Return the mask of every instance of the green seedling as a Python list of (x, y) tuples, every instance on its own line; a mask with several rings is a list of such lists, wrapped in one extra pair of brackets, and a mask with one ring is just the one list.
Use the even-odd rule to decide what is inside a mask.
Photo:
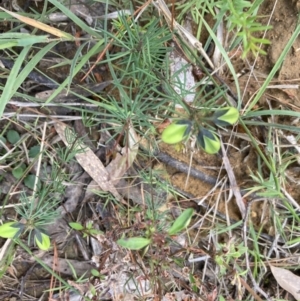
[(185, 210), (184, 210), (181, 214), (174, 222), (170, 229), (168, 230), (168, 234), (170, 235), (174, 235), (185, 229), (189, 225), (195, 209), (189, 208)]
[(70, 222), (69, 225), (72, 229), (79, 231), (81, 231), (83, 234), (83, 238), (90, 236), (101, 234), (103, 233), (103, 232), (93, 228), (93, 223), (92, 221), (88, 221), (84, 227), (82, 224), (75, 222)]
[(141, 237), (134, 237), (130, 238), (122, 238), (117, 241), (118, 244), (123, 247), (132, 250), (139, 250), (147, 246), (151, 243), (151, 239), (149, 239)]
[(202, 116), (200, 112), (196, 112), (193, 116), (191, 113), (190, 119), (184, 119), (178, 120), (172, 123), (163, 131), (162, 136), (162, 141), (169, 144), (175, 144), (186, 141), (192, 134), (196, 136), (197, 140), (197, 145), (209, 154), (216, 154), (220, 149), (221, 143), (219, 139), (213, 130), (209, 130), (204, 126), (210, 125), (211, 128), (214, 125), (219, 127), (223, 127), (232, 125), (237, 122), (239, 117), (239, 113), (237, 109), (233, 107), (224, 107), (216, 110), (212, 116)]
[(39, 154), (40, 150), (40, 145), (38, 144), (34, 146), (33, 146), (30, 148), (28, 153), (29, 157), (29, 158), (33, 158), (37, 156)]
[(24, 174), (26, 167), (25, 163), (24, 165), (23, 163), (22, 165), (17, 167), (12, 170), (12, 173), (15, 178), (19, 180), (20, 179), (21, 179)]
[(84, 228), (82, 224), (75, 222), (70, 222), (69, 225), (72, 229), (79, 231), (84, 230)]
[(234, 244), (234, 240), (230, 240), (227, 244), (219, 244), (218, 249), (218, 251), (214, 259), (216, 263), (219, 267), (220, 273), (222, 276), (231, 271), (233, 265), (239, 271), (240, 276), (245, 271), (241, 271), (237, 265), (235, 264), (237, 259), (241, 258), (245, 253), (247, 249), (243, 244), (243, 243), (238, 244), (240, 245)]
[[(24, 182), (25, 186), (26, 186), (31, 189), (33, 190), (34, 188), (35, 183), (36, 179), (36, 175), (32, 174), (27, 175), (24, 179)], [(41, 183), (39, 179), (37, 183), (37, 188), (40, 189), (41, 187)]]
[[(25, 224), (17, 222), (9, 222), (0, 226), (0, 237), (11, 239), (15, 240), (19, 238), (21, 234), (26, 232), (26, 231), (30, 229), (30, 227)], [(45, 251), (49, 249), (50, 247), (50, 237), (46, 234), (37, 229), (34, 229), (34, 240), (36, 244), (40, 249)]]
[[(165, 234), (163, 233), (158, 233), (153, 228), (152, 229), (148, 229), (145, 233), (150, 236), (149, 238), (141, 237), (137, 237), (125, 238), (123, 237), (117, 241), (118, 244), (123, 247), (132, 250), (140, 250), (146, 247), (151, 244), (153, 240), (152, 238), (156, 236), (165, 236)], [(179, 217), (175, 220), (173, 224), (170, 228), (167, 233), (170, 236), (176, 235), (176, 234), (185, 229), (189, 224), (191, 220), (192, 216), (194, 212), (194, 209), (190, 208), (185, 210), (184, 210)]]

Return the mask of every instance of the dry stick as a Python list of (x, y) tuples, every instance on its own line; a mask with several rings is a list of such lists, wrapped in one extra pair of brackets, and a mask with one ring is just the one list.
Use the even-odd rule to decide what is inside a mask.
[[(259, 301), (263, 301), (264, 300), (260, 298), (253, 290), (244, 280), (241, 276), (239, 279), (240, 280), (242, 284), (247, 290), (255, 299), (255, 300)], [(269, 298), (267, 298), (267, 300), (272, 300)]]
[[(219, 181), (214, 177), (212, 177), (204, 173), (199, 170), (192, 167), (183, 162), (179, 161), (176, 159), (165, 153), (161, 152), (155, 152), (154, 154), (155, 158), (164, 163), (176, 169), (181, 172), (188, 174), (191, 176), (204, 182), (212, 185), (216, 185)], [(246, 194), (246, 190), (242, 190), (242, 195)], [(218, 186), (220, 186), (222, 182), (219, 182)], [(256, 194), (251, 194), (252, 197), (256, 196), (254, 195)]]
[(169, 155), (165, 153), (161, 152), (159, 152), (154, 154), (155, 157), (160, 161), (184, 173), (188, 174), (188, 173), (192, 176), (203, 181), (212, 185), (214, 185), (217, 183), (217, 179), (208, 175), (207, 175), (200, 171), (196, 169), (189, 166), (188, 165), (173, 158)]
[[(57, 246), (54, 240), (53, 245), (53, 252), (54, 250), (53, 259), (52, 270), (55, 271), (55, 267), (59, 266), (58, 265), (58, 253)], [(49, 300), (52, 300), (53, 294), (53, 289), (55, 288), (56, 284), (56, 276), (55, 278), (53, 274), (51, 274), (50, 286), (49, 295)]]
[(97, 58), (96, 62), (94, 64), (88, 71), (85, 76), (81, 79), (81, 82), (83, 82), (86, 78), (92, 71), (96, 66), (96, 64), (100, 61), (101, 61), (104, 56), (106, 52), (111, 46), (114, 40), (115, 39), (111, 39), (104, 49), (103, 50), (99, 55)]
[(221, 146), (223, 154), (223, 162), (229, 178), (230, 186), (236, 198), (236, 202), (242, 215), (242, 218), (244, 218), (246, 213), (246, 208), (242, 198), (241, 192), (237, 184), (235, 176), (225, 150), (222, 140), (220, 140), (221, 142)]
[(44, 125), (42, 137), (40, 149), (40, 152), (38, 160), (36, 176), (34, 184), (33, 193), (33, 199), (37, 199), (35, 200), (34, 201), (34, 210), (38, 205), (38, 201), (40, 200), (36, 197), (37, 191), (37, 187), (39, 179), (39, 177), (41, 166), (42, 159), (44, 146), (46, 133), (47, 123), (48, 122), (44, 122)]
[[(202, 181), (209, 184), (219, 186), (223, 183), (219, 182), (219, 184), (217, 179), (206, 174), (195, 168), (191, 167), (185, 163), (178, 160), (165, 153), (156, 151), (153, 155), (155, 156), (155, 158), (164, 163), (176, 169), (181, 172), (188, 174), (193, 177)], [(242, 196), (247, 195), (247, 198), (251, 198), (251, 200), (257, 200), (262, 198), (255, 193), (250, 193), (245, 189), (241, 189), (240, 193), (241, 193)], [(233, 187), (226, 186), (227, 190)], [(190, 195), (189, 197), (195, 199), (195, 197)], [(188, 197), (189, 193), (184, 192)]]

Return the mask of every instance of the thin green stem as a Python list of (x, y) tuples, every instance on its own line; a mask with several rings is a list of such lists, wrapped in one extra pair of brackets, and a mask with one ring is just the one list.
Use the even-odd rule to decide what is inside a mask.
[(250, 131), (242, 120), (240, 119), (239, 123), (241, 124), (245, 131), (248, 135), (252, 142), (252, 143), (259, 155), (262, 159), (271, 172), (275, 182), (276, 188), (279, 192), (280, 191), (280, 187), (278, 179), (276, 174), (276, 170), (274, 164), (268, 160), (259, 147), (252, 135)]

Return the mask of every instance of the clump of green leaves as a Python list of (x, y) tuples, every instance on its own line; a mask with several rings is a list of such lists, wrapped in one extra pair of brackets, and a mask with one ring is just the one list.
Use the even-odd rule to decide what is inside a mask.
[(172, 35), (166, 27), (161, 26), (158, 18), (152, 18), (145, 24), (133, 21), (130, 17), (120, 14), (119, 18), (113, 21), (113, 27), (116, 34), (113, 42), (116, 49), (123, 49), (117, 53), (107, 52), (107, 61), (101, 62), (107, 64), (114, 82), (114, 89), (119, 92), (105, 96), (99, 104), (101, 112), (100, 120), (108, 124), (106, 129), (112, 132), (113, 137), (121, 136), (124, 137), (124, 145), (129, 135), (128, 130), (130, 126), (139, 134), (145, 138), (155, 131), (152, 121), (161, 116), (164, 107), (168, 106), (168, 99), (164, 98), (158, 101), (153, 98), (162, 94), (160, 87), (161, 81), (158, 75), (164, 67), (166, 53), (171, 50), (167, 43), (172, 39)]
[(137, 81), (136, 84), (139, 85), (141, 80), (147, 79), (151, 81), (156, 80), (153, 71), (160, 69), (164, 63), (165, 54), (171, 49), (164, 45), (173, 38), (167, 28), (160, 25), (159, 20), (160, 19), (154, 18), (148, 21), (146, 25), (141, 26), (136, 22), (129, 18), (121, 14), (119, 18), (113, 21), (113, 27), (117, 30), (118, 34), (115, 40), (114, 45), (117, 47), (122, 47), (123, 51), (119, 53), (111, 55), (111, 61), (118, 60), (118, 66), (121, 72), (121, 76), (126, 76), (126, 79), (131, 78)]
[[(205, 14), (211, 14), (216, 20), (216, 24), (220, 24), (221, 21), (226, 20), (226, 24), (228, 31), (232, 33), (232, 39), (229, 43), (229, 48), (235, 48), (241, 41), (244, 49), (242, 57), (246, 57), (249, 52), (255, 53), (267, 54), (260, 48), (260, 44), (270, 44), (269, 40), (262, 38), (258, 38), (257, 34), (262, 32), (271, 28), (271, 26), (265, 26), (258, 22), (259, 17), (257, 13), (260, 6), (263, 2), (263, 0), (246, 1), (247, 0), (191, 0), (190, 2), (178, 3), (177, 9), (180, 13), (178, 17), (179, 19), (184, 18), (185, 14), (190, 13), (197, 24), (201, 24), (201, 19), (204, 19)], [(202, 31), (199, 29), (198, 34)]]
[[(117, 241), (118, 244), (123, 247), (132, 250), (139, 250), (144, 248), (151, 244), (152, 240), (152, 236), (155, 235), (155, 229), (148, 229), (151, 231), (146, 231), (148, 237), (135, 237), (127, 238), (123, 237)], [(194, 212), (195, 211), (191, 208), (184, 210), (181, 214), (174, 222), (167, 232), (167, 235), (172, 236), (177, 234), (183, 230), (186, 229), (190, 222)]]
[(214, 259), (219, 268), (220, 274), (222, 276), (223, 276), (230, 271), (232, 267), (237, 267), (234, 262), (239, 259), (243, 256), (247, 249), (243, 244), (244, 243), (240, 243), (239, 245), (235, 244), (235, 240), (231, 240), (226, 244), (219, 244), (217, 253)]
[(237, 30), (237, 37), (241, 37), (244, 49), (242, 57), (243, 55), (244, 59), (248, 52), (251, 52), (254, 54), (260, 53), (265, 55), (267, 53), (261, 49), (260, 44), (270, 44), (270, 41), (266, 39), (256, 37), (256, 33), (264, 31), (271, 28), (271, 26), (266, 26), (261, 24), (257, 21), (258, 17), (256, 15), (257, 9), (264, 0), (257, 0), (253, 2), (240, 0), (221, 0), (219, 6), (222, 14), (226, 15), (227, 22), (229, 31), (233, 31)]
[(80, 224), (82, 223), (74, 222), (70, 222), (69, 225), (72, 229), (79, 231), (83, 233), (83, 238), (95, 235), (102, 234), (102, 232), (96, 229), (94, 229), (92, 221), (88, 221), (85, 225)]
[(50, 247), (50, 238), (45, 230), (45, 226), (52, 223), (59, 216), (55, 209), (60, 201), (58, 198), (51, 197), (48, 190), (43, 187), (40, 192), (36, 196), (39, 200), (29, 197), (24, 193), (21, 194), (20, 201), (20, 206), (16, 206), (15, 209), (20, 217), (19, 222), (18, 220), (11, 222), (6, 223), (0, 226), (0, 237), (13, 239), (17, 241), (21, 236), (28, 232), (28, 244), (30, 243), (31, 237), (33, 234), (35, 243), (40, 249), (44, 250), (48, 250)]
[(202, 148), (206, 152), (210, 154), (214, 154), (218, 152), (220, 148), (221, 143), (218, 137), (213, 130), (204, 127), (205, 124), (212, 123), (219, 127), (223, 127), (227, 126), (232, 125), (237, 121), (239, 117), (239, 113), (237, 109), (233, 107), (226, 107), (224, 108), (218, 109), (214, 112), (212, 116), (206, 117), (208, 116), (197, 116), (193, 120), (185, 119), (181, 119), (176, 121), (172, 123), (163, 131), (162, 136), (162, 141), (169, 144), (175, 144), (180, 142), (185, 141), (193, 134), (195, 135), (198, 146)]
[[(40, 180), (37, 180), (35, 175), (30, 173), (31, 168), (32, 166), (25, 161), (19, 150), (20, 145), (25, 142), (31, 136), (27, 134), (21, 136), (16, 130), (10, 129), (8, 130), (3, 130), (3, 136), (0, 136), (1, 141), (0, 146), (0, 154), (2, 163), (10, 164), (12, 174), (17, 180), (22, 181), (25, 186), (33, 190), (35, 184), (37, 181), (37, 186), (39, 189), (41, 184)], [(28, 150), (28, 158), (32, 161), (39, 154), (40, 150), (40, 144), (32, 145)], [(2, 145), (8, 143), (8, 147), (2, 147)], [(7, 151), (9, 147), (10, 151)]]

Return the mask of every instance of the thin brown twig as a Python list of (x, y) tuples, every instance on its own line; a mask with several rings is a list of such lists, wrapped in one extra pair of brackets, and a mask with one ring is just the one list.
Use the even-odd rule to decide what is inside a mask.
[[(242, 277), (239, 278), (239, 279), (244, 287), (245, 287), (248, 292), (252, 295), (255, 300), (260, 301), (264, 301), (264, 300), (260, 298), (250, 286), (246, 283)], [(269, 298), (266, 300), (270, 300)]]
[(244, 218), (246, 213), (246, 209), (245, 204), (242, 197), (241, 192), (237, 184), (235, 176), (227, 155), (223, 142), (221, 140), (221, 145), (223, 156), (223, 161), (225, 168), (226, 169), (230, 184), (230, 188), (231, 188), (234, 194), (236, 199), (236, 203), (240, 211), (243, 218)]
[[(57, 247), (55, 241), (53, 243), (54, 257), (52, 266), (52, 270), (54, 271), (56, 270), (55, 267), (56, 266), (58, 265), (58, 254)], [(56, 276), (55, 278), (53, 274), (51, 275), (50, 284), (49, 297), (49, 301), (54, 300), (53, 298), (52, 300), (53, 294), (53, 289), (55, 288), (56, 282)]]

